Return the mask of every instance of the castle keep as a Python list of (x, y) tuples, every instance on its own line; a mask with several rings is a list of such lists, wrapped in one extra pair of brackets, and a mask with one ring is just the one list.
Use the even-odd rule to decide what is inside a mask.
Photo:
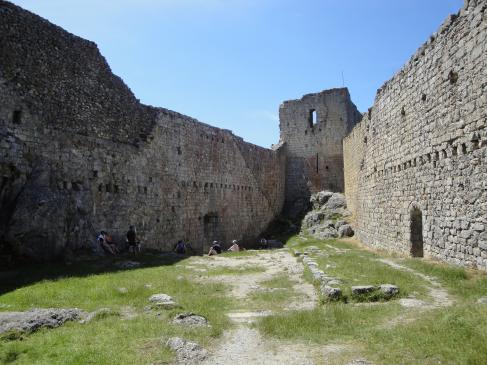
[(344, 88), (324, 91), (320, 93), (304, 95), (300, 100), (287, 101), (281, 104), (279, 111), (281, 142), (285, 142), (284, 148), (287, 158), (286, 168), (285, 213), (292, 216), (298, 216), (308, 207), (310, 195), (321, 190), (343, 191), (344, 185), (342, 140), (346, 136), (361, 117), (357, 109), (351, 100), (348, 90)]
[(121, 79), (114, 75), (94, 43), (75, 36), (39, 17), (5, 1), (0, 2), (0, 249), (31, 258), (48, 259), (86, 248), (101, 228), (115, 233), (115, 239), (121, 240), (129, 224), (136, 224), (141, 239), (149, 248), (169, 250), (178, 239), (189, 240), (201, 253), (213, 239), (253, 241), (263, 232), (271, 221), (282, 212), (296, 218), (307, 206), (310, 194), (322, 190), (345, 191), (349, 208), (353, 214), (357, 236), (364, 244), (398, 251), (416, 256), (429, 256), (457, 264), (487, 269), (487, 2), (483, 0), (466, 0), (459, 14), (451, 16), (398, 73), (378, 90), (374, 105), (361, 116), (345, 88), (329, 90), (282, 103), (279, 110), (281, 139), (273, 149), (262, 148), (246, 142), (229, 131), (213, 127), (173, 111), (141, 104)]

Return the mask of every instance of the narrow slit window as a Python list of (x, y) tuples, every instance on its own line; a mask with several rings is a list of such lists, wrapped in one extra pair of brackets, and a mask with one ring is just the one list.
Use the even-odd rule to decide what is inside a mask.
[(317, 113), (315, 109), (311, 109), (309, 112), (309, 120), (308, 118), (309, 126), (310, 128), (314, 128), (312, 127), (317, 124)]

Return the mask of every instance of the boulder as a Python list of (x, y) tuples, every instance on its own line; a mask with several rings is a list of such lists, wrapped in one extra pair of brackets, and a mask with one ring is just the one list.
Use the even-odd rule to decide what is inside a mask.
[(366, 285), (362, 286), (352, 286), (351, 289), (353, 295), (360, 295), (370, 293), (376, 290), (377, 289), (375, 286), (369, 285)]
[(334, 228), (326, 227), (325, 228), (321, 228), (315, 232), (314, 236), (319, 239), (329, 239), (338, 237), (338, 233)]
[(354, 235), (354, 232), (352, 228), (349, 224), (347, 224), (340, 226), (338, 229), (338, 236), (341, 237), (350, 237)]
[(305, 217), (303, 218), (302, 225), (303, 228), (309, 228), (320, 224), (320, 222), (324, 219), (324, 215), (322, 212), (314, 211), (309, 211), (311, 212), (307, 213)]
[(176, 353), (176, 358), (178, 363), (183, 364), (198, 364), (204, 360), (208, 357), (208, 351), (203, 348), (198, 344), (178, 337), (171, 337), (166, 343), (167, 346)]
[(174, 301), (172, 297), (166, 294), (155, 294), (150, 297), (149, 300), (155, 307), (160, 308), (167, 309), (171, 309), (177, 306), (176, 302)]
[(479, 304), (487, 304), (487, 297), (482, 297), (478, 299), (477, 302)]
[(391, 297), (396, 295), (399, 293), (399, 289), (397, 286), (390, 284), (383, 284), (379, 286), (379, 290), (385, 295)]
[(310, 203), (311, 203), (314, 210), (319, 210), (333, 195), (333, 193), (329, 191), (321, 191), (317, 193), (312, 195), (310, 199)]
[(340, 288), (334, 287), (327, 285), (322, 285), (320, 288), (321, 294), (326, 298), (330, 300), (337, 300), (341, 298), (342, 293)]
[(196, 315), (191, 312), (186, 312), (188, 313), (181, 313), (176, 315), (173, 320), (173, 323), (190, 327), (207, 326), (208, 326), (208, 322), (206, 318), (202, 316)]
[(56, 328), (68, 321), (75, 321), (80, 320), (87, 316), (87, 313), (77, 308), (67, 309), (60, 309), (50, 308), (48, 309), (34, 309), (24, 312), (0, 312), (0, 333), (11, 331), (24, 332), (30, 333), (36, 331), (41, 328)]
[(322, 209), (331, 210), (331, 211), (336, 210), (340, 208), (345, 208), (347, 207), (346, 200), (344, 195), (340, 193), (333, 193), (331, 197), (327, 200), (326, 204), (323, 205)]

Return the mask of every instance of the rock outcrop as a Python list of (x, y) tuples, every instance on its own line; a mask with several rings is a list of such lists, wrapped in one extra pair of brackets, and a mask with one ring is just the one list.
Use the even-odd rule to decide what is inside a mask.
[(57, 309), (51, 308), (49, 309), (34, 309), (24, 312), (0, 312), (0, 334), (11, 331), (15, 332), (28, 333), (34, 332), (41, 328), (56, 328), (68, 321), (73, 321), (80, 320), (86, 317), (87, 313), (77, 308), (69, 309)]
[(307, 213), (302, 222), (302, 233), (311, 235), (320, 239), (325, 239), (354, 236), (353, 228), (348, 224), (346, 219), (351, 215), (347, 208), (346, 201), (343, 194), (326, 191), (321, 191), (311, 196), (310, 203), (312, 207), (311, 211)]

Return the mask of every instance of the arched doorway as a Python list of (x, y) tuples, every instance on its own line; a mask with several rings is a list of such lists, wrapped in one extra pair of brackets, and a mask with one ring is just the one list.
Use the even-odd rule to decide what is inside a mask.
[(423, 230), (422, 213), (420, 209), (414, 206), (411, 211), (410, 220), (410, 229), (411, 251), (411, 255), (414, 257), (423, 257)]

